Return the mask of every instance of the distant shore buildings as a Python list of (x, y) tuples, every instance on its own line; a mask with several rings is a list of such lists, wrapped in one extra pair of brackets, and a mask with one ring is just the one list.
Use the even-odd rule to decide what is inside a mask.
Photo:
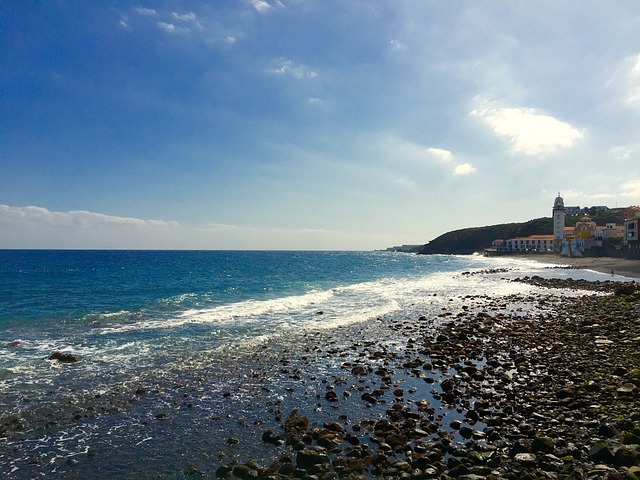
[[(498, 239), (493, 242), (489, 252), (498, 253), (516, 253), (520, 252), (543, 253), (555, 253), (562, 256), (581, 257), (590, 249), (598, 248), (602, 250), (617, 251), (621, 254), (628, 253), (637, 255), (640, 250), (639, 236), (640, 232), (640, 207), (634, 206), (624, 208), (610, 209), (605, 206), (598, 206), (587, 208), (582, 208), (575, 206), (565, 207), (563, 199), (559, 193), (554, 202), (552, 210), (553, 228), (553, 235), (535, 235), (506, 239)], [(624, 213), (624, 223), (607, 222), (603, 225), (597, 225), (590, 215), (596, 216), (611, 211), (616, 211)], [(566, 217), (582, 215), (573, 226), (566, 226)]]

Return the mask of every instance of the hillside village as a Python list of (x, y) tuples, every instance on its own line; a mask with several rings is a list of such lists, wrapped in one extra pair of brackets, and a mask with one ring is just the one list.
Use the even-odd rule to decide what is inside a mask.
[[(577, 206), (565, 206), (563, 198), (558, 194), (554, 202), (552, 210), (553, 234), (537, 234), (494, 240), (490, 248), (485, 249), (485, 255), (491, 255), (526, 252), (531, 253), (553, 253), (569, 257), (596, 256), (620, 256), (636, 258), (640, 255), (639, 231), (640, 207), (634, 206), (613, 209), (603, 206), (584, 208)], [(610, 219), (615, 217), (624, 219), (618, 223), (610, 221), (600, 225), (591, 217), (603, 216), (603, 214), (610, 213), (617, 215), (607, 215)], [(579, 217), (571, 225), (567, 225), (568, 217)]]

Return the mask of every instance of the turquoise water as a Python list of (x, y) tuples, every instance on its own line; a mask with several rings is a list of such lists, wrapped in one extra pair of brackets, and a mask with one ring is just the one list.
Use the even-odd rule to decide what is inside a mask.
[[(11, 478), (83, 478), (91, 467), (95, 478), (180, 478), (175, 469), (184, 463), (185, 451), (197, 458), (228, 447), (223, 431), (236, 427), (236, 417), (253, 415), (258, 426), (269, 416), (257, 407), (231, 408), (225, 406), (222, 393), (231, 388), (248, 388), (258, 366), (277, 362), (280, 352), (307, 352), (309, 338), (326, 332), (348, 341), (350, 328), (366, 326), (370, 340), (392, 339), (392, 333), (384, 329), (384, 317), (435, 317), (444, 309), (455, 313), (463, 298), (472, 295), (507, 295), (532, 291), (532, 287), (502, 279), (525, 275), (607, 278), (594, 273), (545, 269), (545, 265), (508, 258), (493, 259), (476, 256), (425, 256), (371, 252), (138, 251), (22, 251), (0, 250), (0, 421), (17, 416), (25, 419), (25, 432), (0, 440), (0, 473)], [(127, 415), (94, 414), (107, 408), (102, 401), (107, 394), (127, 406), (139, 384), (160, 394), (126, 407)], [(177, 416), (175, 421), (158, 423), (153, 414), (169, 405), (182, 405), (184, 394), (198, 397), (193, 416)], [(254, 397), (277, 403), (288, 395), (287, 384), (274, 382), (268, 394), (258, 390)], [(69, 423), (56, 420), (56, 428), (44, 431), (38, 426), (72, 408), (70, 416), (88, 419)], [(74, 353), (81, 361), (67, 365), (45, 359), (54, 351)], [(321, 360), (306, 372), (310, 377), (325, 375), (330, 367)], [(501, 273), (464, 276), (462, 272), (501, 268)], [(89, 451), (91, 461), (78, 470), (69, 459), (86, 458)], [(191, 394), (182, 393), (175, 385), (193, 385)], [(292, 396), (291, 403), (306, 401)]]

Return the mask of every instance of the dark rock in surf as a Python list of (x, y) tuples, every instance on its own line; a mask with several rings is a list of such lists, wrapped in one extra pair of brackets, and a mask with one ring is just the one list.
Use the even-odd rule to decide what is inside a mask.
[(74, 363), (79, 361), (80, 357), (74, 354), (65, 352), (55, 351), (45, 359), (50, 360), (57, 361), (61, 363)]

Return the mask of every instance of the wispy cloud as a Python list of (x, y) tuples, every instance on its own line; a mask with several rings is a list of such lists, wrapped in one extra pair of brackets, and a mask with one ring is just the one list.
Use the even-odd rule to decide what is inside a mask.
[(172, 16), (176, 19), (187, 22), (192, 22), (196, 20), (196, 15), (192, 12), (191, 12), (184, 14), (180, 14), (176, 12), (172, 12)]
[(319, 75), (310, 67), (303, 64), (297, 64), (293, 61), (289, 59), (282, 59), (275, 62), (275, 66), (268, 69), (267, 72), (272, 74), (281, 75), (289, 75), (299, 80), (315, 78)]
[(39, 224), (60, 227), (94, 227), (100, 225), (112, 225), (134, 227), (153, 227), (170, 228), (179, 226), (178, 222), (173, 221), (151, 220), (146, 220), (137, 218), (113, 216), (86, 211), (72, 211), (64, 212), (52, 211), (41, 207), (33, 206), (28, 206), (20, 207), (5, 205), (0, 205), (0, 223), (10, 220), (14, 220), (35, 225)]
[(176, 26), (175, 24), (166, 22), (159, 22), (158, 21), (157, 26), (164, 31), (170, 34), (182, 33), (186, 33), (190, 31), (190, 29), (186, 27)]
[(138, 14), (145, 16), (153, 16), (157, 15), (157, 14), (156, 10), (142, 7), (138, 7), (135, 9)]
[(502, 107), (493, 102), (480, 99), (478, 107), (469, 114), (479, 118), (492, 128), (496, 134), (510, 139), (512, 146), (512, 151), (524, 153), (528, 155), (544, 155), (563, 148), (569, 148), (578, 140), (584, 137), (584, 133), (576, 128), (549, 115), (541, 113), (534, 108), (512, 107)]
[(260, 13), (264, 13), (267, 12), (273, 8), (271, 4), (270, 5), (267, 1), (261, 0), (251, 0), (251, 3), (254, 9)]
[(407, 48), (405, 44), (396, 39), (392, 39), (389, 43), (389, 47), (392, 52), (399, 52), (404, 50)]

